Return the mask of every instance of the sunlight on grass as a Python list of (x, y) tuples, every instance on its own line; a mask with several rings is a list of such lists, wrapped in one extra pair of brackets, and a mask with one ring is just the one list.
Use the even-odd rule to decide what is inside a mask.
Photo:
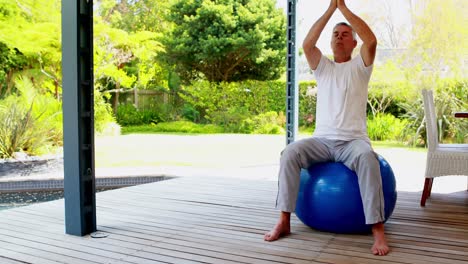
[[(212, 135), (200, 134), (193, 135), (183, 134), (130, 134), (119, 136), (96, 137), (95, 155), (96, 159), (96, 167), (128, 167), (173, 166), (214, 167), (232, 166), (237, 167), (258, 166), (264, 164), (277, 164), (281, 153), (286, 143), (285, 135), (210, 134)], [(392, 149), (406, 150), (425, 151), (425, 148), (411, 148), (397, 142), (371, 142), (377, 151), (392, 151)], [(308, 136), (299, 136), (303, 138)]]
[(185, 121), (176, 121), (174, 122), (164, 122), (156, 124), (144, 125), (136, 126), (122, 127), (122, 134), (133, 134), (137, 133), (142, 134), (172, 133), (179, 134), (211, 134), (222, 133), (224, 129), (218, 126), (209, 124), (209, 125), (196, 124), (191, 122)]
[(400, 148), (415, 151), (419, 151), (423, 152), (427, 151), (427, 149), (422, 147), (415, 147), (409, 146), (401, 142), (383, 141), (372, 141), (371, 143), (374, 148)]

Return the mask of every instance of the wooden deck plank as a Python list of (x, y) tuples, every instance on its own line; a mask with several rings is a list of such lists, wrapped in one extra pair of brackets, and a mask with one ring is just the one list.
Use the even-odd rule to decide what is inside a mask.
[[(10, 241), (6, 242), (0, 241), (0, 247), (3, 251), (2, 254), (8, 257), (14, 258), (16, 259), (22, 252), (28, 259), (34, 259), (34, 263), (71, 263), (99, 263), (91, 260), (87, 261), (82, 258), (76, 258), (62, 254), (61, 250), (58, 250), (58, 253), (54, 251), (56, 248), (48, 248), (48, 250), (43, 250), (48, 247), (45, 245), (38, 245), (34, 244), (30, 245), (24, 245), (12, 243)], [(13, 255), (7, 254), (8, 251), (14, 253)], [(58, 262), (56, 260), (61, 260)], [(20, 260), (20, 258), (17, 259)], [(26, 262), (29, 263), (29, 261)]]
[(0, 257), (0, 263), (5, 264), (22, 264), (26, 263), (26, 262), (15, 260), (9, 258), (5, 258), (1, 256)]
[[(38, 235), (37, 233), (27, 232), (27, 230), (17, 228), (14, 230), (7, 230), (5, 227), (0, 230), (0, 243), (6, 241), (13, 243), (16, 241), (26, 241), (26, 245), (31, 246), (36, 246), (38, 248), (36, 243), (42, 243), (50, 247), (55, 248), (54, 252), (59, 252), (64, 251), (66, 254), (69, 248), (73, 248), (73, 254), (77, 251), (80, 256), (85, 253), (92, 260), (101, 263), (106, 263), (110, 261), (116, 261), (120, 259), (124, 259), (127, 255), (131, 255), (135, 250), (122, 250), (122, 248), (112, 248), (108, 247), (104, 249), (94, 248), (91, 246), (89, 242), (85, 244), (71, 243), (66, 243), (62, 240), (56, 239), (43, 235)], [(17, 232), (21, 230), (23, 232)]]
[[(0, 260), (5, 260), (5, 263), (10, 263), (8, 262), (17, 263), (35, 263), (52, 264), (56, 264), (61, 263), (56, 261), (55, 261), (38, 257), (30, 255), (26, 253), (23, 253), (21, 250), (17, 251), (0, 248), (0, 254), (4, 256), (0, 257)], [(5, 256), (9, 256), (7, 257), (3, 257)], [(4, 263), (4, 262), (0, 262), (0, 263)]]
[[(88, 250), (87, 253), (104, 257), (107, 257), (104, 263), (154, 263), (177, 263), (200, 263), (198, 262), (190, 261), (165, 255), (158, 255), (146, 252), (143, 252), (145, 248), (161, 241), (164, 237), (159, 236), (159, 237), (154, 236), (149, 243), (138, 244), (134, 241), (128, 242), (128, 237), (123, 240), (111, 242), (114, 240), (106, 239), (104, 244), (100, 240), (102, 239), (93, 239), (88, 236), (84, 238), (80, 238), (72, 236), (62, 235), (63, 231), (57, 232), (58, 228), (63, 229), (63, 223), (49, 223), (45, 226), (49, 227), (52, 225), (56, 225), (55, 234), (52, 230), (42, 231), (29, 231), (29, 233), (41, 241), (49, 242), (51, 238), (62, 242), (62, 246), (70, 248), (79, 249), (84, 247)], [(24, 224), (24, 219), (21, 223), (21, 216), (17, 218), (19, 219), (11, 218), (5, 220), (15, 220), (19, 221), (22, 227)], [(22, 229), (14, 227), (18, 231)], [(56, 244), (50, 242), (48, 244)]]
[(277, 182), (206, 178), (181, 178), (161, 182), (97, 193), (97, 219), (99, 231), (108, 234), (106, 238), (77, 237), (64, 235), (63, 200), (4, 211), (0, 211), (0, 243), (0, 264), (3, 257), (6, 263), (54, 263), (55, 259), (63, 263), (253, 263), (360, 263), (457, 264), (468, 263), (468, 196), (467, 192), (450, 195), (433, 194), (425, 208), (419, 207), (419, 193), (400, 192), (394, 214), (386, 225), (388, 238), (393, 251), (386, 257), (373, 256), (369, 251), (373, 241), (371, 235), (342, 235), (319, 232), (306, 227), (294, 215), (292, 219), (292, 235), (272, 243), (263, 242), (263, 233), (273, 226), (279, 213), (273, 209)]
[[(198, 234), (190, 234), (190, 228), (185, 229), (181, 228), (174, 229), (171, 233), (171, 229), (163, 228), (164, 226), (168, 227), (169, 223), (163, 223), (162, 227), (156, 230), (147, 223), (141, 226), (141, 220), (139, 225), (127, 221), (121, 224), (126, 227), (123, 229), (129, 231), (122, 233), (122, 228), (114, 228), (122, 234), (122, 239), (128, 239), (128, 237), (138, 237), (149, 240), (157, 235), (160, 235), (168, 232), (172, 234), (166, 236), (165, 243), (187, 243), (186, 241), (194, 240), (195, 245), (205, 244), (214, 246), (219, 244), (224, 241), (226, 245), (225, 251), (231, 253), (237, 250), (244, 250), (241, 252), (235, 253), (240, 256), (243, 255), (254, 257), (252, 252), (245, 250), (245, 240), (238, 242), (238, 246), (236, 247), (234, 242), (234, 238), (232, 236), (228, 241), (226, 237), (222, 237), (216, 241), (212, 241), (210, 244), (210, 238), (216, 233), (211, 233), (208, 231), (203, 231), (199, 233), (204, 235), (199, 238), (195, 236)], [(280, 257), (275, 257), (274, 251), (264, 251), (263, 254), (259, 254), (257, 250), (254, 250), (257, 254), (270, 261), (278, 261), (279, 258), (285, 263), (311, 263), (312, 257), (309, 255), (307, 262), (299, 260), (291, 260), (283, 259), (281, 255)], [(178, 234), (182, 242), (172, 239), (168, 239), (171, 235)], [(108, 232), (114, 237), (116, 233), (113, 233), (111, 228), (108, 229), (100, 227), (100, 230)], [(248, 246), (250, 247), (261, 242), (257, 237), (256, 241)], [(286, 251), (282, 254), (286, 254), (288, 258), (293, 258), (293, 255), (288, 255), (289, 252)], [(264, 243), (260, 243), (260, 245), (268, 245)], [(182, 232), (184, 236), (179, 235)], [(259, 263), (262, 261), (257, 261), (255, 262)], [(114, 219), (118, 216), (111, 218)], [(115, 220), (113, 220), (114, 224)]]
[(168, 224), (165, 224), (167, 223), (163, 224), (163, 226)]

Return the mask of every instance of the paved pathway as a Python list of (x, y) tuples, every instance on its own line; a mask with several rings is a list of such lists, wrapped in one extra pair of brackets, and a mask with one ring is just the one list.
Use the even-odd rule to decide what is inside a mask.
[[(135, 154), (135, 162), (139, 164), (135, 167), (125, 166), (104, 167), (96, 167), (96, 177), (111, 177), (154, 176), (164, 175), (169, 176), (194, 177), (200, 176), (225, 177), (244, 179), (277, 181), (279, 155), (285, 144), (284, 136), (244, 135), (177, 136), (171, 135), (127, 135), (118, 139), (125, 144), (116, 145), (113, 153), (103, 153), (98, 149), (107, 144), (114, 144), (115, 139), (109, 138), (96, 138), (96, 157), (109, 155), (118, 165), (120, 153), (130, 152)], [(426, 152), (400, 148), (375, 148), (376, 152), (383, 156), (391, 165), (397, 179), (397, 189), (404, 191), (421, 191), (423, 186)], [(434, 183), (433, 192), (446, 193), (462, 191), (467, 189), (467, 177), (440, 177)], [(7, 177), (1, 177), (0, 181), (34, 180), (47, 179), (63, 179), (63, 171), (59, 169), (45, 173), (26, 176), (11, 175)], [(146, 160), (150, 163), (156, 160), (165, 161), (160, 165), (144, 166)]]

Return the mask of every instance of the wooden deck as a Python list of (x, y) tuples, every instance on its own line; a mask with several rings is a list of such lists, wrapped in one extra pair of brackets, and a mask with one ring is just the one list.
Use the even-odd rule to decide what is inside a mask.
[(369, 251), (373, 240), (371, 235), (341, 235), (317, 232), (305, 226), (293, 216), (292, 235), (275, 242), (269, 243), (263, 241), (263, 233), (272, 227), (279, 213), (273, 209), (277, 182), (211, 178), (197, 179), (189, 177), (97, 193), (97, 218), (99, 231), (108, 236), (104, 238), (76, 237), (64, 234), (64, 209), (62, 200), (13, 209), (0, 212), (0, 264), (17, 263), (240, 263), (357, 263), (361, 264), (370, 263), (453, 264), (468, 263), (468, 195), (466, 191), (453, 194), (435, 194), (428, 200), (426, 208), (419, 207), (420, 193), (399, 192), (397, 206), (393, 215), (386, 226), (388, 237), (392, 250), (387, 257), (372, 256)]

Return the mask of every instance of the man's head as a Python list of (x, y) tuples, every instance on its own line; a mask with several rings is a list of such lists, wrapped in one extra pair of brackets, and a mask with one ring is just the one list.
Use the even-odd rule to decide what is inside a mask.
[(331, 46), (336, 60), (339, 57), (341, 62), (345, 57), (345, 61), (350, 59), (352, 53), (354, 49), (357, 45), (356, 34), (353, 29), (350, 25), (344, 22), (339, 23), (334, 26), (333, 31), (331, 42)]

